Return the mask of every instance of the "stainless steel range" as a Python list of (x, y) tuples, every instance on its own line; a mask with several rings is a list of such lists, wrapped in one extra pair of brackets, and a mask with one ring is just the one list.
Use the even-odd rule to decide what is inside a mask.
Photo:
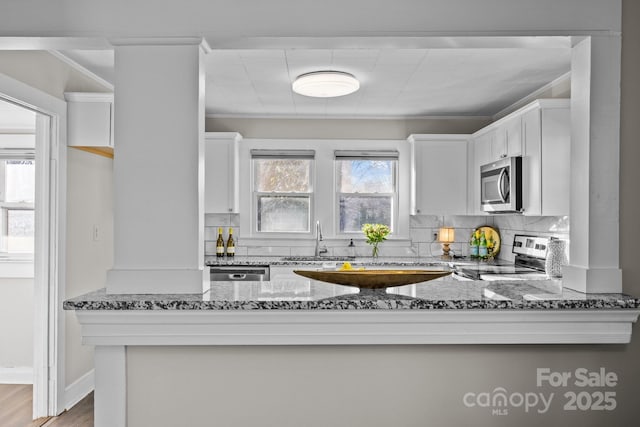
[(546, 279), (545, 268), (545, 262), (549, 237), (544, 237), (525, 235), (515, 235), (514, 239), (512, 252), (515, 254), (515, 260), (513, 264), (491, 264), (480, 262), (474, 265), (462, 265), (454, 267), (454, 275), (461, 280), (467, 279), (468, 280), (536, 280)]

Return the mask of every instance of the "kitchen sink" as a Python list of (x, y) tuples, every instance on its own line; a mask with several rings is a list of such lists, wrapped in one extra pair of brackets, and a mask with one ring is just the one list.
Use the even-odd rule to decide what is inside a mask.
[(356, 259), (352, 256), (289, 256), (281, 258), (284, 261), (294, 261), (298, 262), (311, 261), (327, 261), (331, 262), (340, 261), (351, 261)]

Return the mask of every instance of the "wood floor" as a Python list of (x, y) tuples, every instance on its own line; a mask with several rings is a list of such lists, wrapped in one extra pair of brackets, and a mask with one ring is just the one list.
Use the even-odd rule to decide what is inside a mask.
[(32, 385), (16, 385), (0, 384), (0, 426), (5, 427), (93, 427), (93, 392), (82, 400), (74, 407), (57, 417), (49, 417), (32, 420)]

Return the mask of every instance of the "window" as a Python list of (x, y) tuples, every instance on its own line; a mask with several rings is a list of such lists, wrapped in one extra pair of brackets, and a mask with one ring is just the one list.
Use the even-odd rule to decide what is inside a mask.
[(339, 233), (360, 233), (363, 223), (379, 223), (387, 225), (394, 231), (397, 205), (397, 173), (398, 151), (363, 152), (343, 151), (335, 151), (336, 177), (337, 187), (336, 191), (338, 212)]
[(6, 158), (0, 159), (0, 221), (2, 232), (0, 239), (0, 253), (34, 253), (34, 233), (35, 225), (34, 212), (35, 190), (35, 163), (32, 156), (26, 155), (22, 158)]
[(313, 190), (312, 179), (312, 170), (315, 153), (313, 150), (251, 150), (251, 154), (253, 166), (253, 187), (255, 222), (256, 232), (310, 232)]

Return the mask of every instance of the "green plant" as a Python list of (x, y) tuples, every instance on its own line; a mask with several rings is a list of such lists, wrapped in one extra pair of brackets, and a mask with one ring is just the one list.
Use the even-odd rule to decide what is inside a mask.
[(366, 238), (367, 243), (373, 246), (373, 256), (376, 257), (378, 256), (378, 244), (386, 240), (387, 237), (391, 232), (390, 228), (386, 225), (382, 224), (371, 224), (367, 223), (362, 226), (362, 231)]

